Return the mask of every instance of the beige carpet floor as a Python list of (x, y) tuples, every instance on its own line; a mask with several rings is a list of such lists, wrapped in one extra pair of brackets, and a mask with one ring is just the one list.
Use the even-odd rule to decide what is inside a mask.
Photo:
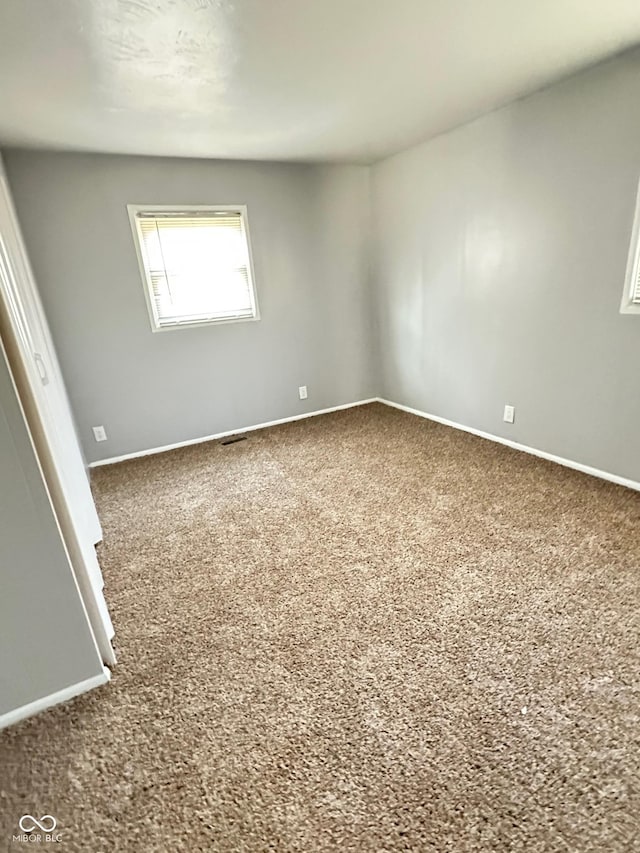
[(210, 443), (95, 471), (94, 486), (105, 532), (101, 556), (120, 660), (110, 685), (0, 734), (0, 846), (15, 830), (16, 816), (26, 812), (58, 816), (63, 851), (452, 851), (640, 851), (640, 495), (465, 434), (375, 404), (251, 434), (238, 444)]

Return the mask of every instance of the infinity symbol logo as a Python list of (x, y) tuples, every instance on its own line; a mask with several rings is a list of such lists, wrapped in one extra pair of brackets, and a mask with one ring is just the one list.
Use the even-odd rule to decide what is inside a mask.
[(52, 815), (44, 815), (39, 820), (29, 814), (25, 814), (20, 818), (19, 823), (20, 828), (25, 832), (29, 833), (37, 828), (44, 832), (49, 833), (54, 831), (57, 825), (57, 821)]

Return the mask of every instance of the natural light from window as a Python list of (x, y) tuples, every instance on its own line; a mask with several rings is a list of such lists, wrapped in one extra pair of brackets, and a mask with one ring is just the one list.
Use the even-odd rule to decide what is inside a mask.
[(258, 318), (244, 208), (215, 208), (180, 210), (129, 206), (146, 287), (148, 304), (154, 329)]

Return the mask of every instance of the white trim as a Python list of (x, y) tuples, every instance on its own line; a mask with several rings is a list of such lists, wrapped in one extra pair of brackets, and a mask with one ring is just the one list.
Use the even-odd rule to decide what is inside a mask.
[(166, 452), (184, 447), (215, 440), (234, 435), (266, 428), (313, 417), (368, 404), (376, 402), (385, 402), (376, 397), (362, 400), (271, 421), (239, 428), (159, 447), (153, 448), (95, 461), (89, 464), (89, 469), (117, 463), (128, 460)]
[(89, 464), (90, 469), (165, 452), (234, 435), (266, 428), (377, 402), (397, 409), (480, 437), (581, 472), (640, 492), (640, 482), (636, 481), (577, 462), (480, 430), (407, 406), (379, 397), (374, 397), (289, 417), (240, 428), (172, 444), (95, 461)]
[(79, 695), (102, 685), (110, 681), (111, 673), (107, 667), (103, 667), (103, 672), (97, 675), (22, 706), (0, 716), (0, 729), (13, 725), (22, 720), (39, 713), (53, 706), (69, 700)]
[(633, 301), (636, 288), (636, 284), (640, 270), (640, 181), (638, 187), (631, 239), (625, 277), (625, 284), (620, 309), (620, 313), (640, 314), (640, 303)]
[(400, 410), (480, 437), (578, 471), (640, 492), (640, 483), (618, 475), (614, 474), (525, 445), (513, 441), (481, 430), (477, 429), (382, 398), (377, 398), (377, 402)]
[[(166, 332), (181, 329), (241, 322), (252, 322), (259, 321), (260, 317), (250, 236), (247, 206), (242, 204), (214, 205), (150, 205), (128, 204), (127, 209), (141, 275), (152, 332)], [(140, 231), (138, 213), (163, 214), (174, 212), (178, 215), (203, 212), (232, 212), (240, 214), (241, 224), (247, 247), (249, 281), (252, 312), (250, 316), (237, 316), (225, 318), (215, 318), (186, 322), (178, 321), (161, 326), (152, 295), (152, 286), (144, 256), (143, 241)]]
[[(48, 498), (93, 635), (103, 663), (116, 663), (111, 641), (113, 629), (102, 593), (103, 581), (94, 546), (96, 535), (102, 534), (65, 386), (36, 284), (26, 251), (3, 163), (0, 155), (0, 315), (4, 315), (3, 329), (7, 359), (14, 387)], [(37, 355), (49, 380), (43, 385), (43, 375), (36, 365)]]

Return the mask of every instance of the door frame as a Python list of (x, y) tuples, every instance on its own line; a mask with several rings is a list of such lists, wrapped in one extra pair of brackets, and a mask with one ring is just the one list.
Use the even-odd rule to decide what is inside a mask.
[[(98, 648), (105, 664), (114, 664), (116, 659), (112, 644), (113, 628), (102, 592), (102, 578), (94, 546), (103, 536), (87, 480), (86, 511), (80, 514), (73, 511), (70, 500), (78, 500), (70, 493), (69, 478), (60, 467), (65, 463), (57, 449), (52, 434), (62, 428), (67, 429), (69, 441), (77, 441), (70, 410), (67, 424), (60, 425), (53, 422), (53, 414), (43, 395), (43, 385), (52, 382), (56, 384), (62, 406), (68, 406), (66, 392), (46, 323), (45, 317), (23, 243), (2, 162), (0, 157), (0, 220), (5, 221), (5, 229), (0, 228), (0, 333), (10, 368), (53, 508), (68, 551), (72, 569), (85, 606)], [(30, 315), (44, 344), (45, 353), (40, 353), (34, 344), (29, 325)]]

